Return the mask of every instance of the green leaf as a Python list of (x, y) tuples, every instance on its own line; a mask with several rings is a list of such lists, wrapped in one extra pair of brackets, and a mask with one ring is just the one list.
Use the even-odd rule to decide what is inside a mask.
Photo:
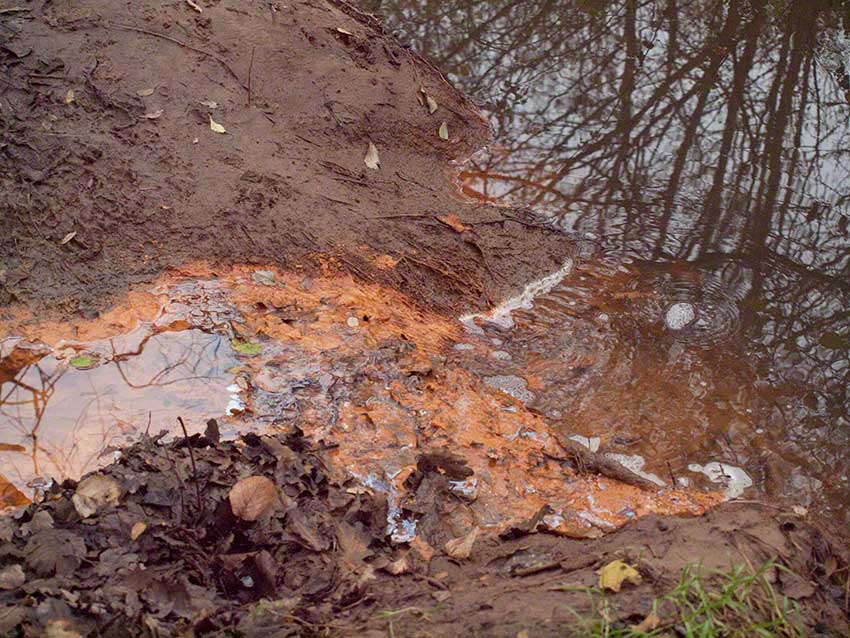
[(262, 348), (261, 344), (249, 342), (235, 337), (230, 343), (232, 349), (239, 354), (246, 356), (256, 356), (262, 353)]
[(89, 354), (79, 354), (70, 359), (69, 364), (75, 368), (83, 370), (91, 368), (96, 365), (96, 358)]

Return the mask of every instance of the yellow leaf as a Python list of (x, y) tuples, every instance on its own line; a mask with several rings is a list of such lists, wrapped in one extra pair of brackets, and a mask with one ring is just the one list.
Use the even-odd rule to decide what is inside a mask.
[(619, 592), (624, 582), (632, 583), (636, 585), (641, 583), (641, 576), (635, 568), (619, 560), (616, 560), (609, 563), (597, 571), (599, 575), (599, 585), (601, 589), (608, 589), (615, 592)]
[(449, 134), (447, 124), (446, 122), (442, 122), (440, 126), (438, 131), (440, 139), (445, 140), (449, 140)]
[(210, 125), (210, 129), (214, 132), (221, 134), (225, 134), (226, 130), (224, 126), (214, 121), (211, 115), (209, 117)]
[(131, 540), (136, 541), (147, 528), (147, 524), (143, 522), (139, 521), (132, 526), (131, 533)]
[(370, 140), (367, 153), (364, 159), (364, 162), (367, 167), (374, 170), (378, 170), (380, 167), (380, 161), (377, 148)]
[(438, 108), (438, 105), (435, 99), (431, 96), (426, 94), (425, 98), (426, 100), (429, 111), (432, 115)]

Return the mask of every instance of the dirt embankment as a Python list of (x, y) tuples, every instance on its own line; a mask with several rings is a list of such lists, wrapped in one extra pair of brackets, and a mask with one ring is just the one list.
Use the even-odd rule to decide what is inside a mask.
[[(450, 159), (465, 156), (486, 142), (488, 130), (473, 105), (443, 80), (439, 73), (385, 34), (374, 20), (341, 3), (208, 3), (201, 14), (186, 3), (127, 5), (109, 0), (35, 5), (2, 14), (2, 193), (0, 302), (21, 302), (35, 309), (92, 315), (136, 282), (148, 281), (163, 270), (199, 258), (315, 270), (320, 255), (337, 257), (342, 267), (362, 277), (395, 286), (427, 305), (453, 311), (486, 304), (560, 264), (567, 249), (562, 237), (535, 226), (527, 213), (462, 201), (450, 186)], [(363, 163), (371, 141), (377, 149), (380, 169), (370, 169)], [(454, 214), (469, 228), (461, 234), (438, 218)], [(421, 89), (438, 105), (432, 115)], [(227, 132), (213, 132), (210, 118)], [(449, 139), (440, 139), (443, 122)]]
[[(451, 159), (464, 157), (487, 140), (486, 126), (474, 107), (420, 58), (387, 37), (373, 19), (340, 2), (124, 4), (99, 0), (14, 7), (1, 11), (2, 192), (0, 301), (17, 314), (64, 320), (88, 318), (109, 310), (128, 289), (195, 260), (271, 265), (300, 272), (347, 270), (362, 280), (396, 288), (414, 303), (454, 316), (460, 309), (481, 308), (561, 264), (571, 250), (563, 237), (538, 226), (528, 212), (462, 201), (451, 186)], [(162, 446), (147, 438), (106, 470), (100, 483), (54, 485), (42, 503), (21, 509), (0, 525), (0, 627), (28, 635), (247, 635), (587, 636), (574, 615), (634, 626), (652, 614), (652, 600), (670, 591), (690, 562), (723, 569), (732, 562), (756, 568), (772, 559), (792, 571), (771, 567), (763, 578), (771, 593), (798, 601), (807, 627), (840, 636), (847, 628), (847, 557), (806, 520), (757, 505), (728, 504), (696, 519), (645, 517), (617, 533), (587, 541), (533, 533), (535, 523), (500, 537), (425, 538), (407, 544), (387, 538), (388, 501), (334, 472), (332, 454), (298, 434), (219, 443), (213, 427), (204, 435)], [(437, 522), (457, 501), (445, 467), (425, 463), (410, 479), (430, 504), (447, 505), (424, 513)], [(616, 594), (597, 594), (598, 570), (617, 558), (637, 568), (642, 578)], [(657, 635), (679, 635), (680, 609), (661, 607)], [(240, 501), (238, 484), (250, 475), (275, 498)], [(377, 151), (378, 169), (365, 165), (371, 141)]]

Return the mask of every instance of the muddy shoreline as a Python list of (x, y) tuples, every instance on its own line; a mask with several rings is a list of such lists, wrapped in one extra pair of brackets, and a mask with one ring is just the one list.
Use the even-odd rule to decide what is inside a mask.
[[(462, 314), (484, 310), (559, 267), (574, 253), (568, 239), (540, 224), (531, 211), (470, 202), (452, 184), (453, 166), (488, 141), (487, 127), (474, 105), (446, 82), (434, 68), (386, 34), (376, 20), (341, 1), (248, 7), (226, 2), (194, 9), (192, 3), (133, 7), (103, 0), (3, 13), (3, 117), (0, 293), (2, 332), (51, 340), (103, 337), (132, 328), (152, 306), (138, 296), (163, 273), (191, 273), (200, 259), (211, 276), (243, 264), (275, 268), (303, 282), (353, 276), (347, 294), (368, 297), (359, 285), (389, 289), (409, 303), (411, 326), (395, 326), (376, 340), (386, 351), (391, 340), (412, 397), (423, 383), (463, 385), (463, 377), (440, 360), (442, 333), (428, 334), (422, 312), (453, 322)], [(422, 518), (422, 541), (387, 539), (387, 501), (339, 474), (342, 452), (302, 433), (323, 419), (295, 421), (287, 435), (218, 443), (216, 429), (164, 445), (146, 438), (99, 474), (115, 480), (120, 493), (85, 516), (73, 499), (81, 485), (69, 480), (48, 490), (42, 503), (20, 508), (2, 527), (2, 627), (28, 635), (63, 630), (66, 635), (221, 635), (234, 628), (250, 636), (329, 635), (485, 635), (579, 635), (572, 612), (599, 613), (586, 592), (598, 585), (597, 570), (616, 558), (637, 566), (643, 582), (605, 598), (617, 623), (637, 625), (693, 562), (721, 570), (733, 561), (755, 567), (774, 559), (796, 575), (770, 572), (770, 585), (799, 604), (805, 625), (826, 635), (846, 635), (847, 553), (803, 514), (754, 503), (725, 504), (694, 518), (661, 517), (648, 511), (620, 531), (589, 541), (535, 533), (543, 517), (500, 535), (484, 532), (469, 552), (452, 555), (448, 541), (463, 540), (469, 529), (467, 504), (451, 493), (453, 459), (428, 457), (406, 479), (414, 499), (407, 508)], [(276, 484), (282, 504), (261, 521), (239, 519), (229, 491), (246, 476), (263, 476)], [(261, 334), (296, 339), (299, 320), (254, 290), (241, 301), (275, 311), (248, 322), (245, 340)], [(600, 469), (590, 459), (552, 457), (543, 447), (522, 463), (568, 469), (584, 481)], [(353, 412), (351, 424), (379, 426), (386, 415)], [(60, 541), (67, 552), (45, 557), (41, 547)], [(406, 407), (403, 390), (395, 387), (387, 401)], [(370, 142), (377, 151), (379, 168), (368, 167)], [(183, 571), (188, 574), (170, 591), (165, 581)], [(291, 571), (271, 568), (291, 560)]]

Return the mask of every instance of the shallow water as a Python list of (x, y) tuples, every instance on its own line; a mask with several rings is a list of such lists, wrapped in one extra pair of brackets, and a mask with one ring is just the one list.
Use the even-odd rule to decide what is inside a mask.
[(578, 0), (375, 0), (362, 3), (385, 17), (398, 35), (444, 70), (455, 85), (478, 99), (491, 120), (497, 141), (462, 168), (458, 177), (465, 196), (534, 205), (569, 234), (576, 247), (576, 269), (530, 308), (513, 313), (514, 327), (507, 331), (504, 319), (486, 330), (501, 354), (477, 364), (487, 375), (526, 378), (534, 407), (572, 433), (601, 437), (612, 452), (645, 455), (650, 471), (671, 480), (692, 475), (687, 466), (712, 461), (746, 467), (760, 492), (822, 507), (846, 523), (850, 498), (850, 194), (850, 4), (832, 2), (731, 2), (715, 0), (658, 0), (616, 3)]
[[(238, 362), (224, 337), (195, 329), (154, 333), (149, 326), (111, 340), (87, 344), (86, 351), (94, 355), (94, 366), (87, 369), (77, 369), (70, 363), (77, 352), (75, 348), (33, 348), (29, 357), (4, 359), (0, 377), (0, 466), (5, 477), (26, 494), (28, 487), (47, 479), (76, 478), (113, 460), (119, 447), (134, 441), (149, 428), (153, 435), (163, 429), (178, 433), (177, 416), (192, 424), (202, 424), (206, 419), (223, 416), (230, 400), (228, 388), (233, 382), (233, 375), (226, 371)], [(10, 352), (15, 340), (6, 340), (0, 346)]]

